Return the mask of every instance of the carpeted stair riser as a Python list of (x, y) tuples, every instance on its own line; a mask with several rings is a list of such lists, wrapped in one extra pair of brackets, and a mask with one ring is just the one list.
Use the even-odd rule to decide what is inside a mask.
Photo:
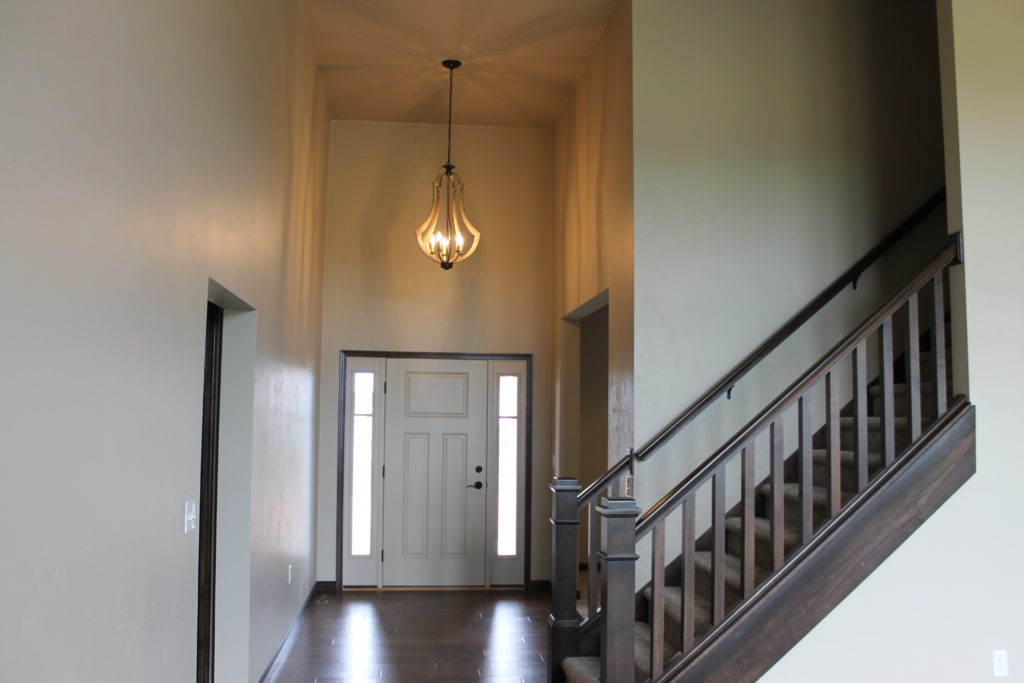
[[(841, 489), (851, 491), (856, 489), (857, 469), (854, 452), (843, 450), (840, 454), (840, 475)], [(826, 449), (815, 449), (813, 456), (813, 486), (826, 487), (829, 482), (828, 453)], [(883, 459), (880, 452), (868, 452), (869, 480), (883, 469)]]
[[(726, 552), (725, 559), (725, 594), (727, 611), (739, 602), (742, 597), (742, 561), (735, 555)], [(712, 594), (712, 553), (708, 551), (699, 551), (694, 554), (695, 569), (695, 593), (709, 599)], [(755, 573), (755, 585), (761, 582), (769, 572), (764, 566), (757, 566)]]
[[(664, 598), (665, 632), (667, 642), (677, 651), (681, 648), (681, 588), (677, 586), (665, 586)], [(694, 618), (694, 635), (695, 641), (699, 641), (710, 628), (711, 612), (710, 602), (699, 593), (695, 591)], [(644, 589), (643, 595), (649, 606), (652, 592), (649, 587)]]
[[(771, 523), (769, 519), (755, 517), (755, 562), (763, 567), (770, 568), (772, 547), (771, 540)], [(742, 557), (743, 551), (743, 540), (742, 519), (738, 517), (726, 518), (726, 552), (736, 557)], [(799, 545), (799, 528), (795, 520), (788, 520), (784, 518), (785, 526), (785, 536), (784, 545), (787, 554)]]
[[(934, 385), (930, 382), (921, 384), (921, 411), (923, 416), (933, 419), (937, 413), (936, 406), (936, 397)], [(909, 414), (909, 403), (905, 384), (894, 384), (894, 415), (905, 416)], [(881, 390), (879, 386), (874, 386), (869, 389), (869, 415), (882, 415), (882, 407)]]
[[(635, 669), (636, 681), (643, 681), (650, 678), (650, 652), (651, 634), (649, 625), (645, 622), (637, 622), (635, 629), (634, 649)], [(676, 653), (677, 649), (667, 642), (663, 642), (663, 662), (667, 662)]]
[[(783, 485), (784, 495), (784, 523), (799, 524), (801, 517), (800, 487), (798, 483), (790, 482)], [(827, 490), (823, 487), (814, 486), (812, 490), (813, 510), (813, 529), (816, 530), (828, 519), (827, 508), (828, 501)], [(758, 491), (770, 500), (772, 488), (771, 483), (760, 486)], [(841, 499), (844, 506), (855, 494), (851, 491), (843, 489)]]
[[(840, 417), (840, 435), (841, 449), (853, 451), (856, 447), (856, 436), (855, 417)], [(881, 417), (868, 417), (867, 422), (868, 452), (882, 452), (882, 443)], [(909, 434), (906, 417), (895, 417), (894, 423), (895, 441), (897, 453), (909, 444)]]

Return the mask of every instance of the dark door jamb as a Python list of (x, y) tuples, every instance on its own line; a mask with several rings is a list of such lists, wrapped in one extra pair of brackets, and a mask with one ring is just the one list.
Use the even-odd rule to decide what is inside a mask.
[(224, 310), (212, 302), (207, 304), (204, 382), (199, 518), (198, 603), (197, 646), (197, 683), (213, 683), (214, 644), (214, 618), (216, 527), (220, 392)]

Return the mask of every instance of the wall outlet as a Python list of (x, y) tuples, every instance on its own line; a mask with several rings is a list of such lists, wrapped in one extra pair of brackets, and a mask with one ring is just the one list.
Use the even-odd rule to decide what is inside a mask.
[(294, 565), (290, 564), (288, 565), (287, 580), (289, 585), (291, 585), (292, 581), (292, 574), (293, 566)]
[(187, 534), (191, 531), (195, 530), (198, 516), (195, 498), (184, 502), (184, 533)]
[(1009, 677), (1008, 656), (1008, 650), (993, 650), (992, 655), (993, 677)]

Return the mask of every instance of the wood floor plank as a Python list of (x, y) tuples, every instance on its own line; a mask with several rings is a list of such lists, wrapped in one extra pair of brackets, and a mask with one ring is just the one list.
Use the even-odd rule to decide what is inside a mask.
[(339, 596), (330, 595), (312, 602), (304, 611), (265, 679), (269, 683), (330, 683), (334, 681), (413, 681), (422, 680), (545, 681), (547, 677), (547, 614), (551, 600), (549, 591), (480, 591), (418, 591), (346, 592)]

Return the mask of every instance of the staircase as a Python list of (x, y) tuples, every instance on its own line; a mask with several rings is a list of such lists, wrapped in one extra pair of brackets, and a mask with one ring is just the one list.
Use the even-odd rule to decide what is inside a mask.
[[(952, 397), (945, 271), (960, 260), (959, 241), (952, 238), (934, 260), (651, 508), (643, 512), (617, 489), (637, 460), (648, 458), (811, 316), (887, 248), (884, 241), (802, 311), (647, 444), (582, 491), (574, 479), (554, 480), (553, 598), (550, 622), (552, 680), (586, 681), (755, 680), (799, 640), (956, 490), (974, 471), (973, 408), (963, 396)], [(576, 531), (581, 513), (589, 517), (586, 619), (576, 613)], [(666, 529), (671, 529), (678, 555), (666, 559)], [(920, 219), (921, 209), (896, 231)], [(710, 519), (710, 527), (697, 529), (698, 519)]]

